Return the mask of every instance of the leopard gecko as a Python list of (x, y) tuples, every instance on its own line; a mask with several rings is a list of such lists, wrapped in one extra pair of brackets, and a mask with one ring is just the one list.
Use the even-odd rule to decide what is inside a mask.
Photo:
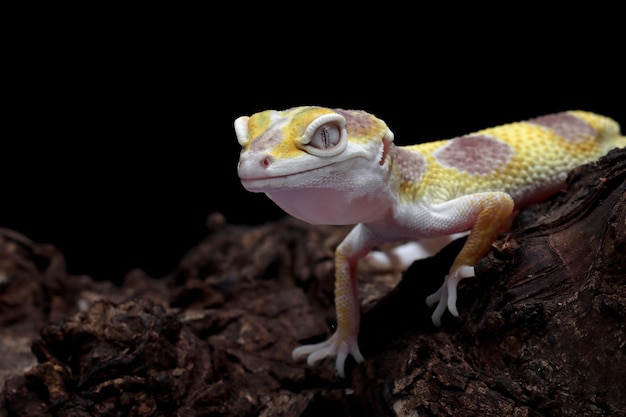
[(312, 224), (356, 225), (335, 250), (335, 302), (338, 328), (326, 342), (298, 347), (293, 352), (294, 359), (306, 358), (309, 366), (326, 357), (335, 357), (337, 373), (343, 377), (346, 358), (349, 354), (358, 362), (364, 360), (358, 345), (360, 318), (356, 271), (357, 262), (369, 254), (371, 261), (380, 267), (391, 266), (390, 257), (371, 249), (385, 242), (414, 241), (396, 249), (403, 269), (415, 260), (432, 255), (455, 237), (469, 232), (466, 242), (453, 263), (440, 289), (425, 300), (431, 306), (437, 304), (431, 319), (438, 326), (446, 309), (454, 316), (458, 315), (456, 304), (458, 283), (463, 279), (474, 275), (474, 265), (485, 255), (498, 235), (506, 230), (520, 208), (555, 193), (563, 186), (568, 172), (576, 166), (595, 160), (612, 148), (626, 146), (626, 137), (621, 136), (619, 125), (610, 118), (584, 111), (569, 111), (546, 115), (521, 122), (507, 124), (448, 139), (408, 146), (393, 145), (394, 135), (384, 121), (364, 111), (302, 106), (281, 111), (269, 110), (237, 118), (234, 123), (235, 134), (242, 148), (238, 165), (238, 174), (243, 185), (248, 191), (264, 193), (287, 213)]

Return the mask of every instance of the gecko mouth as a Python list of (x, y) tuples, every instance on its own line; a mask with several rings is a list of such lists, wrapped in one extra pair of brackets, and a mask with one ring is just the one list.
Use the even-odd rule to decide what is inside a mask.
[(326, 183), (324, 174), (323, 176), (306, 177), (309, 173), (322, 170), (334, 164), (329, 162), (329, 164), (296, 172), (295, 173), (271, 175), (255, 176), (246, 176), (240, 172), (239, 174), (241, 183), (247, 190), (255, 192), (262, 192), (272, 190), (276, 190), (299, 187), (314, 187)]

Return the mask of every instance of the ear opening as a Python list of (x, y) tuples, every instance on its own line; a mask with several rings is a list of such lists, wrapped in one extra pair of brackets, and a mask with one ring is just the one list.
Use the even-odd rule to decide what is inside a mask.
[(383, 166), (387, 158), (390, 145), (390, 143), (387, 138), (388, 137), (383, 137), (382, 139), (383, 147), (382, 154), (379, 163), (380, 166)]
[(390, 148), (392, 144), (394, 137), (393, 133), (389, 130), (388, 130), (387, 134), (384, 135), (382, 139), (383, 147), (383, 149), (380, 161), (379, 160), (379, 165), (382, 166), (384, 165), (388, 156)]

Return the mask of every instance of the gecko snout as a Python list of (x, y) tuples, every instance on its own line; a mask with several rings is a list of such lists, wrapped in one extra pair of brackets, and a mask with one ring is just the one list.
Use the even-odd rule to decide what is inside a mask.
[(252, 154), (248, 153), (241, 156), (238, 165), (238, 173), (241, 178), (253, 178), (267, 175), (266, 170), (274, 163), (274, 157), (267, 153), (264, 152), (260, 153), (254, 153)]

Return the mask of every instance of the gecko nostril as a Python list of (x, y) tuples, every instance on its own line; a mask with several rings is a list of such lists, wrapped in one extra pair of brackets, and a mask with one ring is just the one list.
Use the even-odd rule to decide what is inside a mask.
[(273, 162), (273, 158), (270, 156), (268, 155), (261, 159), (261, 164), (264, 168), (268, 168), (272, 163)]

